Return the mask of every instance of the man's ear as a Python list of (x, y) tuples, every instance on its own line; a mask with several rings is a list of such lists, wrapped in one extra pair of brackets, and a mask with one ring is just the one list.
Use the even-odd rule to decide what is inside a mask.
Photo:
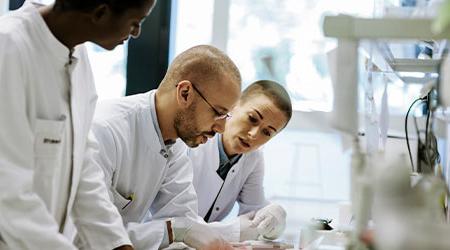
[(112, 11), (110, 7), (106, 4), (99, 4), (95, 9), (90, 12), (91, 16), (91, 21), (95, 24), (101, 24), (105, 23), (105, 21), (110, 19), (112, 15)]
[(193, 96), (194, 92), (191, 81), (183, 80), (176, 85), (177, 87), (176, 92), (177, 96), (177, 100), (178, 104), (182, 107), (188, 107), (192, 104), (194, 96), (193, 98)]

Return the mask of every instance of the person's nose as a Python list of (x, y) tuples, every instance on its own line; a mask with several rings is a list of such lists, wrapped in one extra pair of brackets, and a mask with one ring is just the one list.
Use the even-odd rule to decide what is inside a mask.
[(214, 132), (222, 134), (224, 131), (226, 119), (218, 119), (220, 120), (216, 120), (213, 126), (213, 130)]
[(248, 131), (248, 135), (250, 139), (256, 139), (258, 132), (258, 127), (255, 126), (253, 127)]

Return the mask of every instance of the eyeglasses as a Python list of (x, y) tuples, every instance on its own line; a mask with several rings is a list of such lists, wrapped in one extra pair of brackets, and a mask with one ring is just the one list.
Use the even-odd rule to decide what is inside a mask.
[(222, 114), (207, 101), (207, 100), (195, 86), (192, 82), (192, 86), (193, 88), (200, 96), (212, 109), (215, 112), (215, 116), (214, 120), (219, 120), (226, 119), (231, 117), (231, 114), (229, 113)]

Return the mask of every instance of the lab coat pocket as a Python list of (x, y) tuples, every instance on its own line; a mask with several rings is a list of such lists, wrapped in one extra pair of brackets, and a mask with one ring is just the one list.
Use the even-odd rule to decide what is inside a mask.
[(112, 192), (114, 200), (114, 204), (119, 210), (120, 211), (124, 210), (131, 205), (131, 204), (133, 200), (130, 195), (130, 197), (128, 198), (126, 198), (115, 189), (112, 189)]
[(60, 120), (49, 120), (37, 119), (35, 129), (35, 143), (34, 145), (36, 158), (60, 158), (62, 153), (62, 147), (64, 131), (66, 122), (64, 118)]
[(34, 187), (36, 191), (47, 204), (50, 204), (53, 196), (56, 191), (54, 186), (56, 176), (58, 176), (58, 172), (61, 171), (61, 165), (63, 154), (63, 142), (66, 120), (45, 120), (39, 119), (36, 121), (35, 132), (34, 150), (35, 156), (34, 183)]

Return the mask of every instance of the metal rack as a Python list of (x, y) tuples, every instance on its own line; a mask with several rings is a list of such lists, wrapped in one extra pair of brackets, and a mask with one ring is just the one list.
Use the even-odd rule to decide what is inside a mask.
[[(336, 54), (339, 62), (335, 66), (335, 86), (334, 110), (332, 115), (332, 122), (334, 127), (352, 136), (355, 142), (352, 166), (352, 202), (356, 218), (355, 225), (355, 234), (352, 240), (354, 249), (362, 249), (358, 236), (367, 225), (369, 217), (368, 199), (370, 186), (370, 172), (366, 170), (368, 165), (372, 164), (371, 156), (362, 154), (360, 150), (361, 146), (357, 136), (359, 126), (357, 117), (358, 109), (358, 96), (359, 67), (360, 51), (370, 49), (370, 61), (382, 72), (395, 73), (390, 75), (406, 83), (427, 83), (431, 81), (438, 81), (444, 50), (447, 45), (446, 40), (450, 38), (450, 29), (437, 33), (432, 32), (433, 19), (419, 18), (361, 18), (343, 15), (326, 16), (323, 25), (323, 30), (326, 37), (337, 38), (338, 44)], [(387, 41), (411, 41), (409, 40), (434, 41), (440, 45), (439, 52), (431, 59), (403, 58), (396, 58), (390, 50)], [(418, 72), (425, 73), (423, 77), (405, 76), (404, 72)], [(362, 40), (374, 41), (375, 46), (365, 49)]]
[(409, 39), (438, 40), (450, 38), (450, 28), (440, 33), (436, 33), (432, 32), (432, 27), (433, 19), (397, 18), (361, 18), (344, 15), (338, 15), (336, 16), (325, 16), (323, 28), (325, 36), (330, 37), (350, 39), (358, 40), (363, 39)]
[[(340, 64), (336, 65), (336, 72), (340, 72), (336, 77), (336, 82), (342, 83), (347, 87), (353, 87), (357, 86), (358, 78), (358, 65), (359, 49), (361, 40), (368, 40), (375, 41), (375, 48), (370, 59), (381, 71), (393, 73), (388, 76), (397, 78), (406, 83), (427, 83), (431, 81), (437, 81), (442, 55), (446, 46), (446, 39), (450, 38), (450, 28), (440, 33), (433, 33), (432, 28), (433, 20), (424, 18), (361, 18), (345, 15), (338, 15), (336, 16), (326, 16), (323, 25), (324, 36), (338, 39), (337, 56), (339, 58), (349, 57), (344, 64)], [(411, 40), (436, 41), (440, 46), (439, 52), (431, 59), (401, 58), (395, 58), (391, 52), (387, 44), (386, 40), (395, 41), (407, 41)], [(334, 126), (353, 135), (357, 132), (357, 124), (349, 124), (349, 119), (345, 119), (341, 121), (336, 120)], [(339, 105), (341, 98), (348, 99), (354, 98), (354, 95), (348, 95), (339, 92), (334, 101), (337, 112), (342, 114), (344, 112), (339, 112)], [(423, 77), (404, 76), (403, 72), (415, 72), (430, 73)], [(351, 112), (356, 113), (357, 105), (357, 101), (353, 99), (351, 107), (342, 107)], [(369, 50), (362, 45), (362, 49)], [(350, 73), (355, 75), (348, 75)]]

